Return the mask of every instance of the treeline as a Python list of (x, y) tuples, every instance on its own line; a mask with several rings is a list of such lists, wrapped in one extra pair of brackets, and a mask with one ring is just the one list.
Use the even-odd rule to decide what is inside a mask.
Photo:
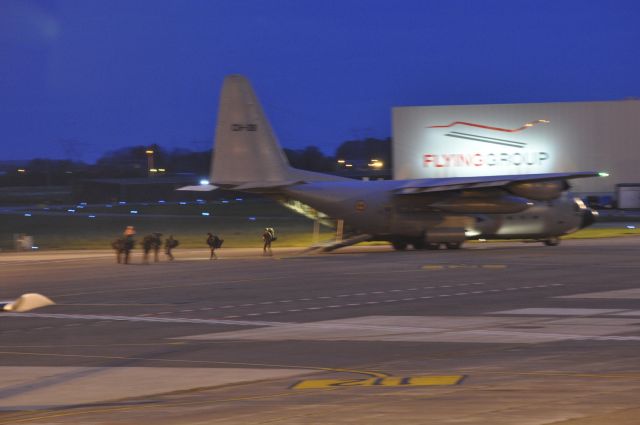
[[(80, 179), (115, 178), (135, 178), (147, 177), (152, 169), (156, 175), (175, 175), (186, 174), (205, 177), (209, 175), (212, 150), (200, 151), (193, 151), (185, 149), (166, 149), (158, 145), (144, 146), (143, 145), (123, 148), (107, 152), (93, 164), (70, 160), (55, 160), (42, 158), (34, 159), (19, 167), (5, 167), (0, 177), (0, 186), (60, 186), (71, 185)], [(372, 159), (376, 159), (384, 164), (385, 169), (390, 166), (391, 156), (391, 138), (382, 139), (368, 138), (367, 139), (346, 141), (339, 146), (333, 156), (325, 155), (317, 146), (311, 146), (301, 149), (283, 149), (292, 167), (313, 171), (329, 173), (342, 173), (365, 167)], [(347, 163), (354, 164), (348, 171), (344, 168)]]

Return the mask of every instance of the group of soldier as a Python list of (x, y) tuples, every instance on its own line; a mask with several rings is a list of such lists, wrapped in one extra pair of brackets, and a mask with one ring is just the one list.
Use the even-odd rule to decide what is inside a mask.
[[(133, 226), (127, 226), (121, 237), (112, 242), (112, 248), (116, 251), (117, 263), (129, 264), (130, 258), (130, 254), (135, 245), (135, 238), (136, 232)], [(143, 263), (149, 264), (149, 255), (153, 250), (154, 258), (154, 262), (159, 262), (159, 252), (163, 244), (161, 233), (155, 232), (144, 236), (142, 240), (143, 256)], [(218, 259), (215, 251), (222, 247), (224, 240), (218, 236), (208, 232), (206, 242), (210, 250), (210, 260)], [(262, 235), (263, 243), (263, 255), (272, 255), (271, 247), (271, 243), (277, 239), (273, 228), (270, 227), (265, 229)], [(171, 234), (164, 242), (165, 253), (170, 262), (175, 259), (171, 251), (180, 244)]]
[[(129, 264), (130, 254), (135, 245), (135, 237), (136, 233), (133, 226), (127, 226), (122, 236), (112, 242), (112, 247), (116, 253), (117, 263)], [(154, 258), (154, 262), (159, 262), (159, 251), (163, 244), (161, 233), (155, 232), (144, 236), (142, 240), (143, 256), (143, 263), (149, 264), (149, 255), (153, 250)], [(178, 246), (179, 242), (171, 234), (164, 242), (165, 253), (170, 262), (175, 259), (171, 251)]]

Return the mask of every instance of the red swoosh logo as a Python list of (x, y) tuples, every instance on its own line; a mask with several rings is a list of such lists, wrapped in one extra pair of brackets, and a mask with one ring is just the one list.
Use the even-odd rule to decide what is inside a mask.
[(534, 121), (523, 124), (521, 127), (514, 129), (509, 129), (490, 126), (474, 123), (458, 121), (453, 122), (447, 125), (439, 125), (429, 126), (426, 128), (446, 128), (451, 127), (457, 125), (462, 125), (480, 128), (497, 131), (512, 133), (518, 132), (532, 127), (537, 124), (545, 124), (550, 122), (547, 120), (540, 119)]

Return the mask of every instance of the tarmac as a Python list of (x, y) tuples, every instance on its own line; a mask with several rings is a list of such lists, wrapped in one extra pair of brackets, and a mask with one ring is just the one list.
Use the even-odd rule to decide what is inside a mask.
[(51, 424), (301, 424), (386, 424), (390, 421), (406, 424), (637, 424), (640, 411), (640, 237), (566, 241), (554, 248), (535, 243), (476, 243), (459, 250), (393, 252), (389, 246), (357, 246), (327, 254), (300, 255), (301, 249), (274, 247), (274, 256), (264, 257), (260, 249), (219, 249), (219, 259), (210, 261), (208, 251), (175, 249), (176, 261), (143, 264), (139, 250), (133, 253), (133, 265), (116, 264), (112, 251), (57, 251), (0, 254), (0, 298), (9, 300), (27, 292), (43, 293), (57, 304), (27, 313), (0, 313), (0, 424), (28, 423)]

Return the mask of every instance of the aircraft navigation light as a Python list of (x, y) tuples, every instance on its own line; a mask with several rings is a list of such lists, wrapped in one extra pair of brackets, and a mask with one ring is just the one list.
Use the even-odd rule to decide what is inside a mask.
[(208, 212), (202, 212), (201, 215), (204, 216), (210, 216), (210, 213)]
[(608, 177), (609, 175), (609, 173), (605, 172), (600, 172), (597, 174), (601, 177)]
[(205, 179), (201, 179), (200, 181), (200, 185), (208, 185), (210, 184), (209, 180)]

